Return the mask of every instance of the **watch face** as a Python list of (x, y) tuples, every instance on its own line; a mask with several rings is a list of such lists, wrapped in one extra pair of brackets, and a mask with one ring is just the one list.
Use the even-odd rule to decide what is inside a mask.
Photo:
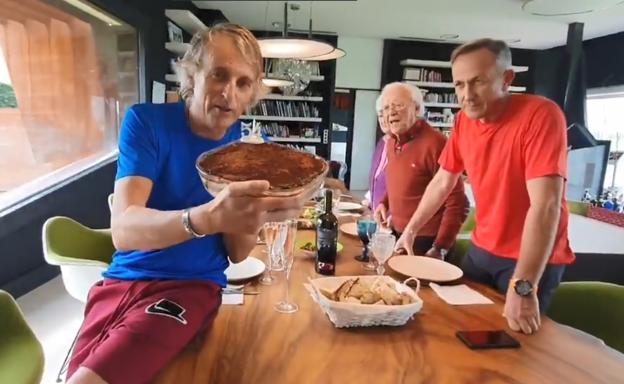
[(521, 296), (527, 296), (531, 294), (533, 290), (532, 284), (529, 281), (525, 280), (517, 280), (515, 284), (514, 288), (517, 294)]

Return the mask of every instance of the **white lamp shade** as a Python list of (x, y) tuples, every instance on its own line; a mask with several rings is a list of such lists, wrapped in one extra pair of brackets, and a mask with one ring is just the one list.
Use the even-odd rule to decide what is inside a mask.
[(331, 44), (316, 40), (308, 39), (286, 38), (262, 38), (258, 40), (262, 55), (265, 58), (282, 58), (301, 59), (328, 54), (334, 50), (334, 48)]
[(335, 48), (334, 50), (327, 54), (316, 56), (304, 58), (304, 60), (309, 61), (319, 61), (334, 60), (345, 56), (346, 54), (347, 53), (343, 50), (338, 48)]

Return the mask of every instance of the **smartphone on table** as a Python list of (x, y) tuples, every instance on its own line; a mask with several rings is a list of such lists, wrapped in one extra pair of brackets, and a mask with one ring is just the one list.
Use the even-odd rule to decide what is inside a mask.
[(458, 331), (455, 335), (471, 349), (482, 349), (505, 348), (519, 348), (520, 344), (519, 342), (503, 330), (480, 330), (476, 331)]

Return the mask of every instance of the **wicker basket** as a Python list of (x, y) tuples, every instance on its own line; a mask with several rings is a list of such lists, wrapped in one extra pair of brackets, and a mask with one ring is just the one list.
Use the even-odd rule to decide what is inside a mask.
[[(313, 196), (314, 192), (318, 190), (323, 184), (328, 169), (328, 165), (326, 161), (320, 157), (312, 154), (311, 155), (323, 161), (324, 166), (321, 173), (315, 178), (304, 186), (286, 189), (284, 188), (273, 188), (263, 194), (267, 196), (278, 197), (286, 197), (302, 195), (310, 195), (309, 197)], [(201, 168), (200, 163), (203, 158), (225, 148), (226, 147), (235, 143), (235, 142), (223, 146), (203, 153), (202, 152), (196, 161), (196, 168), (204, 186), (211, 195), (215, 196), (224, 188), (228, 185), (231, 181), (221, 177), (209, 174)]]
[[(347, 327), (390, 326), (399, 326), (403, 325), (422, 309), (423, 302), (417, 294), (420, 288), (420, 282), (415, 278), (410, 278), (400, 283), (387, 276), (341, 276), (339, 277), (329, 277), (310, 280), (310, 284), (305, 284), (313, 299), (317, 302), (333, 324), (338, 328)], [(413, 304), (399, 305), (371, 305), (342, 302), (337, 302), (329, 299), (320, 293), (319, 289), (333, 291), (346, 280), (357, 277), (371, 283), (376, 279), (381, 278), (393, 285), (398, 292), (405, 292), (416, 300)], [(417, 281), (416, 292), (405, 284), (409, 281)]]

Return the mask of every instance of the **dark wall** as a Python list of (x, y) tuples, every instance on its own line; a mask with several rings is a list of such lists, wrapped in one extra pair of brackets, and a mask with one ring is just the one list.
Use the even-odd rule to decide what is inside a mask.
[(586, 75), (587, 83), (587, 88), (605, 87), (609, 86), (624, 85), (624, 32), (619, 33), (606, 36), (585, 41), (583, 45), (585, 55), (587, 71)]
[(42, 225), (47, 218), (59, 215), (68, 216), (88, 226), (96, 228), (105, 228), (110, 226), (110, 215), (107, 203), (107, 197), (113, 190), (113, 182), (117, 163), (113, 161), (96, 170), (21, 207), (12, 212), (0, 217), (0, 285), (0, 289), (8, 291), (15, 296), (19, 296), (35, 288), (58, 274), (58, 268), (47, 265), (43, 257), (41, 238)]

